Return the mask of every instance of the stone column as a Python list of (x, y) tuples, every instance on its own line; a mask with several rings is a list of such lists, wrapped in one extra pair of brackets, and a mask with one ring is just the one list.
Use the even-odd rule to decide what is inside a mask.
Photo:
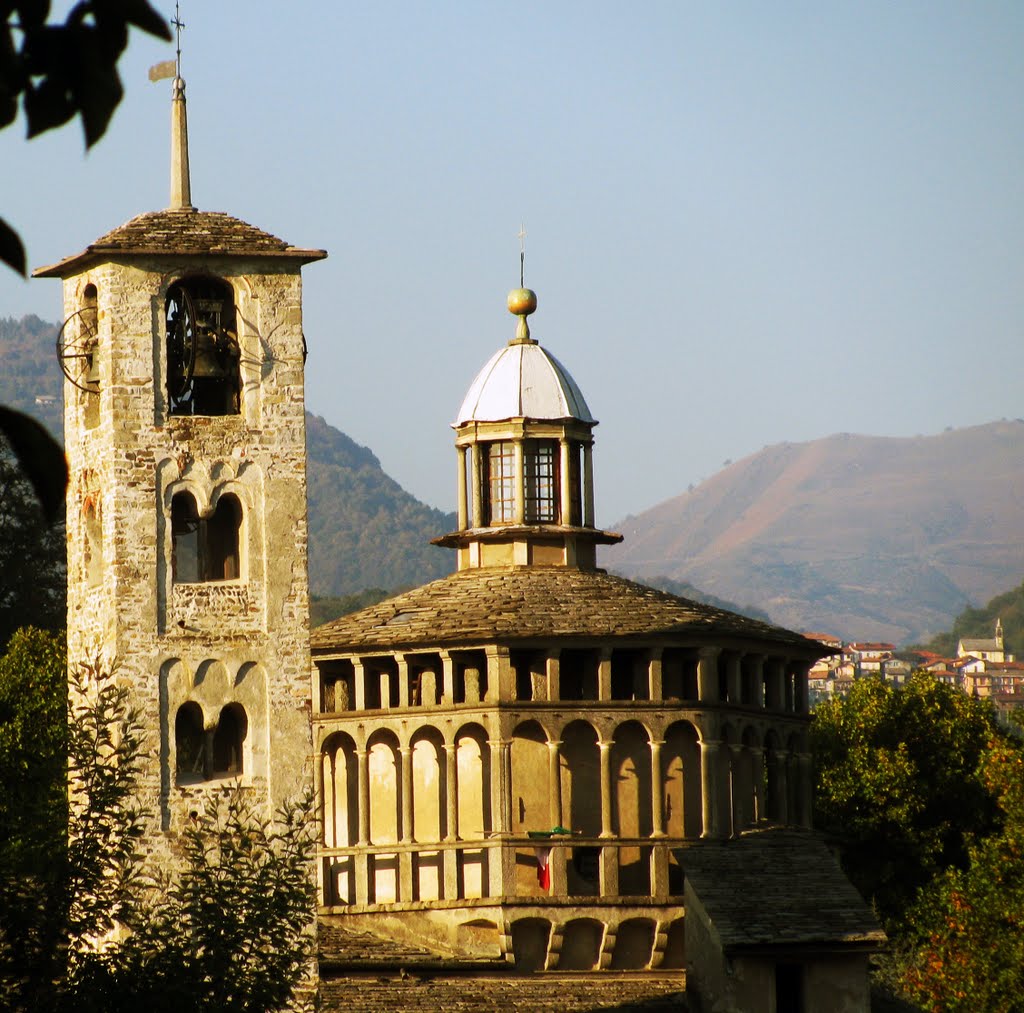
[(452, 706), (455, 701), (454, 672), (454, 660), (448, 651), (440, 652), (442, 667), (442, 689), (440, 703), (445, 706)]
[(560, 665), (559, 650), (556, 648), (549, 651), (546, 660), (547, 684), (547, 699), (550, 701), (556, 701), (560, 699)]
[(778, 821), (784, 825), (789, 823), (788, 800), (788, 752), (780, 749), (776, 753), (777, 789)]
[(550, 811), (549, 816), (552, 828), (562, 825), (562, 795), (560, 773), (560, 748), (563, 743), (559, 740), (549, 740), (547, 744), (548, 748), (548, 768), (550, 803)]
[(353, 676), (354, 690), (354, 709), (361, 712), (367, 708), (365, 702), (366, 696), (365, 692), (366, 688), (366, 673), (364, 665), (360, 659), (352, 658), (354, 677)]
[(515, 524), (525, 524), (525, 483), (524, 450), (523, 440), (517, 439), (513, 443), (514, 451), (515, 500), (514, 513)]
[(718, 687), (718, 675), (717, 662), (720, 649), (712, 647), (701, 647), (698, 652), (698, 698), (701, 703), (709, 703), (718, 702), (719, 698)]
[(721, 837), (719, 806), (719, 793), (720, 773), (719, 752), (720, 742), (716, 740), (700, 740), (702, 811), (702, 837)]
[(759, 746), (750, 746), (751, 760), (755, 811), (753, 815), (754, 822), (763, 821), (767, 818), (766, 810), (764, 749)]
[(572, 512), (571, 465), (571, 447), (568, 439), (562, 437), (560, 441), (559, 483), (560, 497), (560, 524), (569, 525), (573, 523)]
[(798, 760), (800, 811), (796, 816), (799, 825), (809, 829), (813, 824), (813, 776), (812, 755), (807, 752), (800, 752), (796, 754)]
[(665, 837), (664, 822), (664, 789), (661, 772), (662, 768), (661, 755), (664, 740), (651, 739), (649, 743), (651, 756), (652, 837)]
[(649, 699), (653, 702), (660, 702), (663, 698), (663, 681), (662, 648), (651, 648), (648, 653), (648, 687)]
[(778, 710), (784, 707), (785, 696), (784, 691), (785, 663), (783, 659), (777, 658), (769, 658), (765, 666), (765, 705), (766, 709)]
[(764, 656), (753, 654), (748, 656), (750, 665), (752, 669), (751, 678), (751, 686), (753, 694), (751, 703), (759, 709), (763, 709), (765, 705), (764, 696), (764, 682), (763, 678), (764, 660)]
[(414, 838), (414, 810), (412, 749), (410, 745), (399, 746), (400, 757), (402, 802), (401, 801), (402, 817), (400, 832), (400, 840), (404, 843), (411, 842)]
[(410, 690), (409, 667), (408, 663), (405, 657), (399, 654), (395, 656), (397, 668), (397, 675), (399, 691), (399, 707), (406, 708), (410, 707)]
[(613, 837), (612, 825), (611, 754), (612, 742), (600, 740), (598, 744), (600, 751), (601, 805), (601, 830), (600, 837), (604, 838)]
[(487, 687), (485, 696), (486, 702), (508, 701), (514, 699), (515, 674), (511, 663), (510, 652), (507, 647), (498, 645), (491, 645), (486, 648), (486, 661)]
[(599, 653), (598, 670), (598, 701), (611, 701), (611, 648), (601, 648)]
[[(314, 771), (314, 788), (321, 828), (321, 841), (326, 846), (337, 846), (337, 837), (334, 813), (335, 806), (332, 805), (331, 822), (331, 833), (328, 832), (327, 797), (325, 790), (325, 784), (324, 769), (325, 765), (333, 765), (333, 757), (321, 750), (315, 754)], [(334, 778), (331, 777), (331, 796), (333, 802), (334, 790)]]
[(737, 837), (749, 822), (745, 809), (749, 802), (746, 796), (737, 791), (737, 780), (736, 773), (739, 761), (745, 747), (741, 744), (735, 743), (729, 743), (729, 750), (731, 797), (732, 829), (732, 835)]
[(492, 833), (507, 834), (511, 831), (512, 823), (511, 751), (511, 740), (488, 739), (488, 744), (491, 769), (491, 793)]
[(593, 448), (592, 442), (583, 443), (583, 494), (584, 506), (583, 527), (594, 527), (595, 523), (594, 518), (595, 514), (594, 503)]
[(455, 841), (458, 837), (458, 795), (457, 772), (457, 744), (445, 742), (444, 746), (446, 762), (446, 841)]
[(472, 496), (472, 525), (475, 529), (485, 526), (484, 507), (485, 492), (484, 483), (484, 473), (482, 453), (482, 446), (474, 441), (471, 448)]
[(458, 467), (457, 476), (457, 526), (459, 531), (464, 530), (468, 527), (469, 509), (467, 490), (466, 469), (466, 447), (457, 447), (457, 454)]
[(370, 844), (370, 802), (368, 750), (364, 749), (356, 749), (357, 766), (358, 812), (358, 846), (365, 846)]

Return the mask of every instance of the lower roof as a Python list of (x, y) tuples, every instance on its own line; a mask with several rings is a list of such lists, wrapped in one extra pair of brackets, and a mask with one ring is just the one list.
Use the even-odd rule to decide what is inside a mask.
[(311, 636), (313, 654), (376, 648), (391, 650), (433, 646), (509, 642), (518, 640), (627, 637), (638, 638), (736, 638), (751, 641), (807, 659), (830, 653), (829, 649), (801, 635), (779, 627), (662, 591), (598, 570), (581, 570), (569, 567), (507, 566), (463, 570), (313, 629)]

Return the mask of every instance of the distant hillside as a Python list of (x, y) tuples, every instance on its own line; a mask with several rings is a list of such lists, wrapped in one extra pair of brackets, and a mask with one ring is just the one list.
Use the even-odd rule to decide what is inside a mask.
[(27, 413), (41, 421), (57, 439), (62, 439), (62, 376), (55, 353), (58, 325), (44, 322), (33, 314), (19, 319), (0, 317), (0, 403)]
[(626, 542), (602, 553), (604, 566), (630, 575), (654, 571), (695, 584), (722, 598), (752, 602), (785, 626), (863, 640), (921, 641), (946, 628), (961, 611), (1018, 582), (1024, 570), (1024, 422), (1018, 420), (949, 431), (935, 436), (900, 439), (841, 434), (807, 443), (774, 445), (730, 466), (693, 490), (619, 523)]
[(730, 600), (718, 598), (702, 591), (690, 583), (661, 576), (649, 576), (641, 575), (634, 578), (638, 582), (691, 600), (736, 613), (765, 622), (772, 622), (771, 617), (764, 611), (751, 605), (738, 605)]
[[(323, 596), (344, 596), (372, 588), (410, 587), (445, 575), (454, 569), (454, 553), (429, 544), (430, 539), (455, 528), (455, 514), (447, 514), (420, 503), (383, 472), (375, 455), (318, 417), (307, 414), (309, 529), (309, 568), (311, 592)], [(20, 319), (0, 318), (0, 402), (27, 412), (42, 421), (58, 439), (62, 438), (62, 377), (54, 351), (58, 327), (31, 315)]]
[(983, 607), (966, 609), (957, 617), (949, 631), (936, 636), (924, 647), (945, 657), (953, 657), (960, 638), (991, 638), (994, 634), (995, 623), (998, 618), (1002, 623), (1006, 651), (1013, 654), (1019, 659), (1024, 657), (1024, 582), (1020, 586), (994, 597)]
[(430, 539), (454, 529), (456, 517), (420, 503), (383, 472), (375, 455), (318, 417), (307, 414), (309, 529), (310, 534), (309, 569), (311, 591), (321, 595), (342, 595), (368, 588), (390, 588), (417, 585), (451, 573), (455, 562), (453, 552), (429, 544)]

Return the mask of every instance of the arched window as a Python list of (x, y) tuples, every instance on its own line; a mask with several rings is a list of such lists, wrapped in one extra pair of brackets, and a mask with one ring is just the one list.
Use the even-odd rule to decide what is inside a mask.
[(188, 701), (178, 709), (175, 720), (176, 774), (176, 778), (179, 782), (203, 779), (208, 774), (205, 753), (205, 741), (202, 710), (196, 702)]
[(240, 407), (239, 343), (237, 338), (233, 289), (226, 282), (213, 278), (183, 278), (169, 287), (165, 303), (167, 358), (167, 390), (171, 415), (219, 416), (239, 413)]
[(247, 729), (247, 719), (244, 709), (238, 703), (230, 703), (222, 709), (213, 738), (213, 775), (239, 775), (243, 773), (243, 750)]
[(232, 494), (225, 494), (220, 497), (212, 515), (206, 519), (200, 516), (193, 495), (183, 490), (173, 495), (171, 509), (172, 547), (172, 570), (174, 583), (193, 583), (239, 579), (240, 575), (239, 547), (242, 512), (238, 498)]

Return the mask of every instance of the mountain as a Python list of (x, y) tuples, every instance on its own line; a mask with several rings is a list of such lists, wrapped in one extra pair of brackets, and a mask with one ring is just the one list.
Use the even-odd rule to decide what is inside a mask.
[(730, 466), (692, 490), (619, 523), (626, 542), (603, 551), (603, 565), (629, 575), (653, 572), (696, 584), (710, 594), (755, 604), (785, 626), (865, 640), (922, 641), (947, 628), (962, 610), (1020, 581), (1024, 566), (1024, 421), (1017, 419), (907, 439), (840, 434), (805, 443), (772, 445)]
[[(384, 472), (373, 453), (318, 417), (307, 413), (309, 532), (309, 571), (311, 592), (323, 596), (344, 596), (370, 588), (395, 588), (416, 585), (446, 575), (454, 568), (454, 553), (429, 544), (430, 539), (454, 529), (457, 518), (417, 501)], [(62, 433), (62, 378), (54, 352), (59, 327), (28, 315), (19, 320), (0, 317), (0, 402), (25, 412), (42, 421), (59, 440)]]
[(309, 571), (311, 592), (322, 595), (341, 595), (373, 587), (393, 588), (420, 584), (448, 574), (454, 569), (454, 553), (428, 543), (431, 538), (455, 529), (456, 516), (423, 505), (383, 472), (376, 457), (319, 417), (307, 414), (307, 473), (309, 512)]

